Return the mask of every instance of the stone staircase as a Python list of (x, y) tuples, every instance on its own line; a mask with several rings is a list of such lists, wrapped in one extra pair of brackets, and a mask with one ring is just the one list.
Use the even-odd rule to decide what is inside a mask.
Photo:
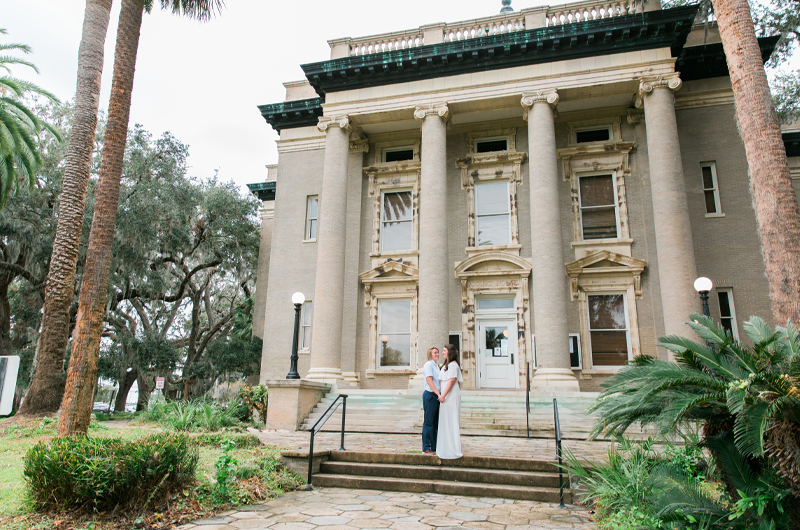
[[(432, 492), (446, 494), (525, 500), (553, 503), (559, 503), (559, 480), (558, 469), (553, 462), (513, 458), (467, 456), (454, 460), (441, 460), (434, 455), (337, 451), (331, 451), (328, 460), (320, 464), (320, 471), (312, 477), (312, 486), (411, 492), (416, 493)], [(564, 479), (564, 502), (570, 505), (572, 498), (566, 473)]]
[[(319, 403), (305, 421), (301, 428), (308, 431), (339, 393), (347, 394), (346, 432), (357, 432), (421, 434), (423, 416), (421, 391), (411, 390), (370, 390), (341, 388), (338, 392), (330, 392)], [(526, 423), (525, 391), (475, 390), (463, 390), (462, 394), (461, 417), (461, 433), (465, 435), (480, 435), (522, 437), (527, 436)], [(532, 437), (554, 438), (553, 397), (557, 397), (562, 435), (564, 439), (586, 439), (595, 424), (595, 419), (586, 413), (597, 398), (597, 393), (553, 393), (531, 392), (530, 433)], [(341, 407), (324, 425), (322, 431), (338, 431), (341, 427)]]

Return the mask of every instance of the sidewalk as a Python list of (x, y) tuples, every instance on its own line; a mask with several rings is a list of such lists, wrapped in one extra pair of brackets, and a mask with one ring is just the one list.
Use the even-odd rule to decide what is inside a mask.
[(411, 530), (561, 530), (571, 529), (594, 530), (596, 526), (590, 520), (587, 512), (574, 505), (562, 510), (555, 505), (526, 501), (444, 495), (431, 493), (421, 494), (335, 488), (317, 488), (312, 491), (296, 491), (287, 493), (277, 499), (257, 505), (241, 507), (212, 518), (194, 521), (178, 528), (201, 530), (368, 530), (372, 529)]

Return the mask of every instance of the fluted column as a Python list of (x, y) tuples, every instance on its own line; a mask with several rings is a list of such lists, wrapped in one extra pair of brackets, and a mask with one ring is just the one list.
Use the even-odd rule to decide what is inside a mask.
[(451, 274), (447, 254), (446, 122), (448, 117), (448, 107), (443, 104), (416, 108), (414, 117), (421, 122), (421, 165), (420, 190), (419, 255), (418, 343), (417, 368), (419, 373), (426, 360), (425, 353), (432, 345), (440, 348), (448, 342), (449, 333), (448, 306), (448, 284)]
[(321, 193), (319, 199), (319, 226), (317, 238), (317, 260), (314, 301), (314, 330), (311, 349), (310, 368), (306, 378), (336, 384), (342, 377), (341, 363), (342, 313), (343, 303), (346, 237), (347, 185), (347, 169), (350, 125), (347, 116), (333, 118), (321, 116), (318, 126), (321, 131), (326, 132), (326, 141)]
[(562, 244), (559, 181), (557, 170), (557, 158), (554, 123), (554, 110), (559, 98), (555, 89), (522, 95), (522, 104), (528, 124), (529, 152), (529, 172), (532, 236), (532, 278), (531, 282), (537, 368), (532, 382), (536, 386), (558, 387), (579, 390), (579, 384), (570, 366), (569, 345), (567, 319), (567, 289)]
[(636, 106), (644, 105), (653, 211), (658, 261), (658, 270), (665, 331), (666, 335), (676, 334), (693, 337), (691, 330), (685, 323), (692, 312), (697, 312), (700, 308), (697, 294), (692, 287), (697, 273), (675, 112), (673, 90), (680, 89), (681, 81), (677, 73), (660, 76), (647, 76), (640, 79), (640, 93)]

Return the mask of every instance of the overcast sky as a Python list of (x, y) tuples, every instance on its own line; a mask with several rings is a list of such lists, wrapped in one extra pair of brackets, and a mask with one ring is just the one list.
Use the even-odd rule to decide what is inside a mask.
[[(226, 0), (227, 6), (214, 20), (203, 24), (162, 12), (157, 8), (143, 19), (132, 102), (131, 123), (139, 123), (156, 136), (167, 130), (190, 147), (190, 173), (205, 178), (218, 169), (223, 180), (233, 180), (240, 184), (263, 181), (266, 176), (265, 164), (277, 163), (276, 134), (265, 122), (255, 106), (282, 101), (286, 95), (282, 82), (304, 79), (300, 64), (329, 59), (328, 39), (355, 37), (408, 29), (435, 22), (451, 22), (499, 14), (501, 0), (405, 0), (396, 2), (357, 0), (319, 0), (274, 2), (265, 0)], [(30, 60), (41, 70), (39, 75), (28, 69), (15, 69), (13, 74), (33, 81), (65, 101), (74, 98), (78, 52), (86, 0), (0, 0), (1, 28), (8, 30), (2, 41), (31, 45)], [(100, 108), (107, 108), (112, 75), (114, 47), (120, 0), (115, 0), (106, 45)], [(514, 10), (548, 3), (541, 0), (513, 1)]]

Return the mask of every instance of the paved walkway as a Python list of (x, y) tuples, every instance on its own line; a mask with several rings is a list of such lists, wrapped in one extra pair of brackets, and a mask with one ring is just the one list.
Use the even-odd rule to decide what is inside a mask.
[(562, 510), (551, 504), (526, 501), (468, 497), (430, 493), (421, 494), (335, 488), (317, 488), (312, 491), (296, 491), (287, 493), (275, 500), (223, 513), (216, 517), (196, 521), (178, 528), (185, 530), (314, 530), (386, 530), (537, 530), (596, 529), (585, 510), (574, 506)]
[[(522, 458), (541, 460), (555, 460), (556, 456), (555, 440), (551, 439), (533, 439), (487, 436), (469, 436), (461, 435), (462, 451), (465, 455)], [(404, 453), (421, 452), (421, 435), (407, 434), (345, 433), (345, 448), (351, 451)], [(295, 432), (283, 431), (258, 431), (250, 429), (252, 433), (257, 434), (263, 444), (276, 446), (286, 449), (308, 451), (310, 434), (304, 431)], [(594, 459), (605, 458), (610, 442), (604, 441), (563, 440), (562, 445), (580, 458)], [(340, 449), (340, 433), (320, 432), (315, 437), (315, 451)]]

